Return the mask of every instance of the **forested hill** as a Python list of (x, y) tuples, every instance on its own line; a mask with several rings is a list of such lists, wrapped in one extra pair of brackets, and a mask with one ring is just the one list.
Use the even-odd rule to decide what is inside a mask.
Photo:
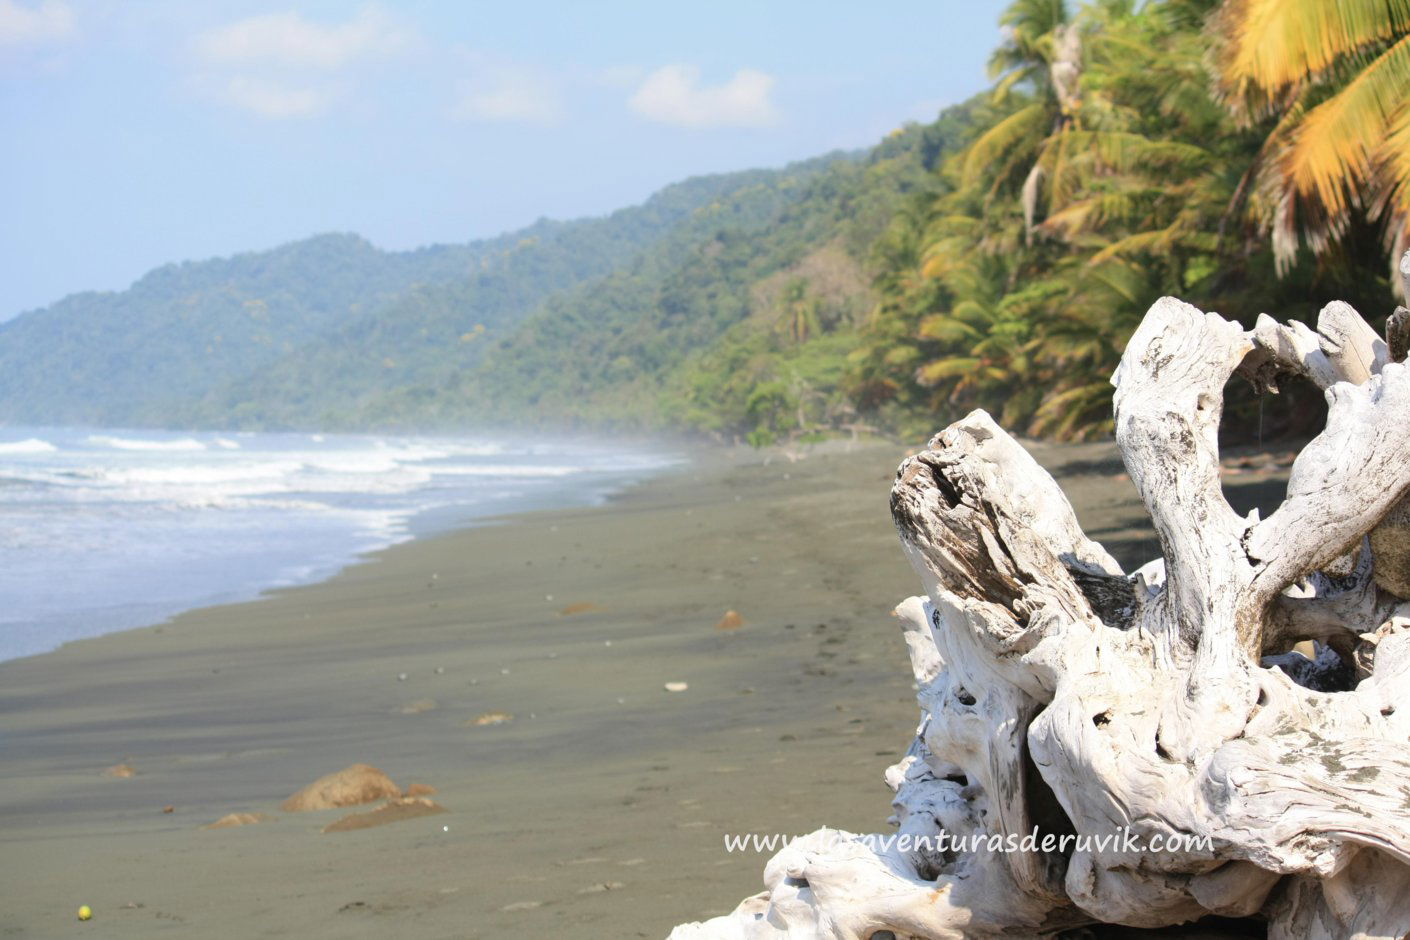
[(438, 425), (502, 423), (714, 432), (766, 441), (778, 435), (839, 426), (855, 418), (842, 381), (849, 351), (856, 347), (876, 300), (873, 283), (878, 271), (874, 247), (900, 210), (930, 193), (938, 160), (965, 140), (968, 108), (957, 108), (933, 124), (899, 130), (859, 159), (832, 159), (727, 192), (694, 213), (649, 250), (608, 275), (551, 296), (476, 364), (386, 391), (352, 415), (354, 425), (394, 423), (411, 414)]
[(48, 308), (29, 312), (0, 325), (0, 418), (11, 421), (59, 423), (160, 421), (162, 407), (203, 391), (213, 381), (250, 373), (282, 353), (321, 335), (337, 323), (385, 303), (415, 284), (449, 281), (477, 262), (487, 246), (433, 248), (401, 255), (385, 253), (354, 235), (323, 235), (268, 251), (219, 260), (166, 265), (149, 273), (124, 292), (74, 294)]
[[(354, 234), (323, 235), (263, 252), (165, 266), (149, 273), (124, 292), (81, 293), (0, 324), (0, 420), (12, 423), (232, 427), (352, 427), (360, 424), (362, 400), (471, 366), (495, 337), (508, 332), (549, 295), (612, 271), (650, 248), (704, 207), (744, 190), (773, 197), (741, 201), (741, 218), (771, 214), (795, 183), (826, 169), (838, 156), (777, 171), (752, 171), (693, 179), (666, 188), (643, 204), (605, 217), (568, 222), (545, 221), (495, 239), (398, 253), (381, 251)], [(410, 411), (387, 417), (404, 427), (425, 423)]]
[(401, 253), (383, 252), (354, 235), (325, 235), (260, 253), (162, 267), (122, 292), (78, 294), (0, 325), (0, 422), (226, 428), (441, 429), (504, 423), (750, 432), (796, 426), (804, 387), (814, 419), (844, 418), (837, 380), (842, 359), (874, 301), (869, 251), (899, 208), (933, 183), (938, 158), (961, 138), (955, 116), (935, 125), (907, 127), (866, 153), (833, 154), (785, 167), (696, 178), (666, 188), (641, 205), (595, 219), (547, 222), (491, 240)]
[[(326, 236), (260, 254), (159, 269), (122, 294), (81, 294), (0, 326), (0, 421), (224, 427), (453, 428), (501, 424), (686, 430), (765, 441), (873, 425), (918, 437), (979, 406), (1019, 433), (1070, 438), (1104, 434), (1111, 428), (1110, 376), (1127, 339), (1154, 300), (1171, 294), (1250, 326), (1261, 311), (1311, 322), (1329, 300), (1348, 300), (1376, 327), (1396, 305), (1390, 271), (1410, 242), (1409, 22), (1400, 4), (1371, 0), (1350, 32), (1336, 5), (1316, 2), (1014, 0), (1001, 17), (1005, 38), (990, 60), (994, 87), (925, 125), (907, 125), (864, 153), (825, 157), (781, 169), (692, 179), (607, 218), (539, 225), (486, 242), (389, 255), (352, 236)], [(1258, 398), (1231, 385), (1224, 425), (1309, 432), (1317, 425), (1320, 394)]]

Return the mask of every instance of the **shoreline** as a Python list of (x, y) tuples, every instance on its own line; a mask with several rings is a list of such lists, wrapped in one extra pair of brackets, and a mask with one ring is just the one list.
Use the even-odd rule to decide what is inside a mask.
[[(257, 602), (191, 610), (164, 624), (80, 641), (43, 655), (0, 663), (0, 821), (0, 908), (15, 935), (54, 936), (88, 903), (106, 936), (226, 936), (237, 922), (269, 935), (336, 936), (664, 935), (674, 924), (724, 913), (758, 888), (766, 855), (725, 853), (722, 836), (734, 833), (803, 833), (822, 826), (884, 832), (888, 798), (881, 776), (913, 731), (918, 716), (892, 607), (919, 589), (893, 533), (885, 495), (905, 447), (871, 442), (853, 449), (822, 449), (795, 463), (735, 458), (670, 468), (593, 507), (525, 513), (388, 547), (323, 582), (275, 590)], [(430, 784), (447, 813), (354, 832), (319, 831), (350, 810), (284, 813), (279, 802), (310, 781), (359, 761), (380, 767), (400, 785)], [(1110, 445), (1035, 446), (1039, 460), (1075, 474), (1062, 481), (1090, 533), (1128, 561), (1150, 537), (1139, 506), (1112, 474)], [(269, 822), (212, 832), (199, 828), (233, 812), (266, 814)], [(716, 628), (727, 609), (744, 618), (739, 630)], [(515, 716), (503, 724), (474, 724), (491, 711)], [(135, 769), (126, 780), (103, 775), (119, 762)]]
[[(281, 567), (255, 570), (237, 565), (223, 584), (207, 583), (199, 595), (142, 601), (111, 597), (102, 602), (46, 612), (41, 621), (59, 635), (40, 650), (34, 637), (24, 636), (26, 621), (18, 620), (0, 627), (21, 628), (21, 638), (0, 652), (0, 663), (50, 654), (70, 644), (107, 635), (162, 626), (185, 614), (210, 608), (256, 603), (278, 592), (328, 581), (347, 569), (367, 562), (385, 551), (410, 542), (536, 512), (603, 505), (616, 495), (658, 475), (669, 473), (694, 459), (685, 448), (638, 440), (623, 443), (612, 438), (613, 450), (632, 460), (647, 458), (651, 466), (612, 469), (580, 468), (582, 479), (561, 490), (521, 492), (489, 499), (470, 493), (455, 501), (394, 510), (395, 526), (385, 529), (351, 528), (339, 542), (326, 541), (309, 548), (317, 551), (298, 558), (284, 559)], [(97, 632), (75, 634), (72, 624), (100, 622)], [(277, 545), (289, 532), (271, 533), (270, 545)], [(54, 429), (34, 428), (34, 432), (52, 435)], [(118, 433), (137, 433), (126, 429), (102, 429)], [(345, 510), (329, 506), (331, 514)], [(432, 466), (431, 473), (448, 472)], [(573, 440), (581, 448), (586, 439)], [(202, 431), (206, 436), (224, 432)]]

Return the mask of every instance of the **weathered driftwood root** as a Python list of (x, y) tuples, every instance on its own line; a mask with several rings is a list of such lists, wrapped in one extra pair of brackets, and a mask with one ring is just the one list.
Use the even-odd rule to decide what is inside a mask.
[[(1375, 532), (1410, 490), (1410, 373), (1348, 306), (1330, 307), (1319, 333), (1262, 320), (1253, 332), (1168, 297), (1151, 307), (1114, 376), (1118, 445), (1160, 538), (1163, 557), (1130, 575), (1084, 534), (1058, 484), (982, 411), (952, 425), (900, 466), (891, 505), (903, 545), (928, 594), (898, 607), (919, 692), (922, 722), (906, 756), (888, 772), (899, 834), (862, 836), (824, 830), (792, 843), (765, 868), (765, 890), (726, 917), (678, 928), (672, 937), (1041, 937), (1095, 922), (1158, 928), (1216, 915), (1264, 919), (1273, 938), (1401, 938), (1410, 933), (1410, 621), (1405, 562)], [(1324, 385), (1330, 406), (1327, 429), (1297, 457), (1283, 506), (1264, 520), (1236, 515), (1221, 493), (1216, 438), (1225, 383), (1238, 370), (1266, 382), (1296, 372)], [(1306, 638), (1320, 641), (1315, 661), (1290, 650)]]

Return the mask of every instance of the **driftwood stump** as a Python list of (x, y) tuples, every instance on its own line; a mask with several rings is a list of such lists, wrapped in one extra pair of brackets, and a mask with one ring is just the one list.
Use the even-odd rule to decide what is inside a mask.
[[(1057, 483), (981, 410), (952, 425), (900, 466), (890, 503), (901, 541), (928, 594), (898, 606), (923, 715), (910, 750), (887, 772), (898, 833), (867, 836), (824, 830), (794, 841), (765, 866), (765, 890), (725, 917), (677, 928), (673, 938), (1047, 937), (1095, 923), (1159, 928), (1217, 915), (1263, 921), (1274, 938), (1402, 938), (1410, 933), (1410, 572), (1406, 539), (1410, 484), (1410, 374), (1398, 334), (1385, 343), (1347, 304), (1328, 305), (1316, 331), (1263, 317), (1252, 331), (1169, 297), (1155, 304), (1129, 343), (1114, 379), (1117, 445), (1158, 532), (1163, 556), (1129, 574), (1083, 532)], [(1293, 373), (1324, 387), (1330, 408), (1326, 429), (1297, 456), (1284, 503), (1266, 519), (1237, 516), (1222, 495), (1216, 437), (1225, 385), (1236, 372), (1267, 388)], [(1312, 659), (1292, 648), (1315, 640)]]

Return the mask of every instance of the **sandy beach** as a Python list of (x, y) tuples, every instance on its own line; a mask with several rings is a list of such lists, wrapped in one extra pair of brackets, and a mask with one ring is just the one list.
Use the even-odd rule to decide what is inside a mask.
[[(53, 653), (0, 664), (0, 935), (438, 937), (663, 936), (674, 923), (721, 914), (758, 889), (765, 855), (725, 853), (725, 833), (803, 833), (823, 825), (884, 832), (889, 798), (881, 775), (904, 749), (918, 720), (903, 645), (888, 612), (919, 587), (899, 549), (887, 511), (888, 486), (905, 447), (832, 445), (799, 461), (721, 450), (634, 488), (599, 508), (526, 514), (386, 549), (324, 583), (280, 591), (256, 602), (189, 612), (165, 624), (74, 643)], [(1129, 566), (1156, 555), (1155, 541), (1110, 445), (1035, 446), (1035, 455), (1060, 476), (1088, 531)], [(321, 832), (352, 809), (285, 813), (279, 805), (308, 782), (357, 762), (376, 765), (401, 786), (428, 784), (447, 812), (355, 831)], [(1276, 499), (1278, 472), (1252, 469), (1227, 479), (1237, 509)], [(228, 813), (265, 814), (260, 824), (203, 830)], [(730, 609), (744, 621), (734, 630), (716, 627)], [(94, 915), (85, 925), (74, 914), (85, 903)], [(476, 723), (495, 711), (513, 719)], [(133, 776), (104, 774), (122, 763)]]

